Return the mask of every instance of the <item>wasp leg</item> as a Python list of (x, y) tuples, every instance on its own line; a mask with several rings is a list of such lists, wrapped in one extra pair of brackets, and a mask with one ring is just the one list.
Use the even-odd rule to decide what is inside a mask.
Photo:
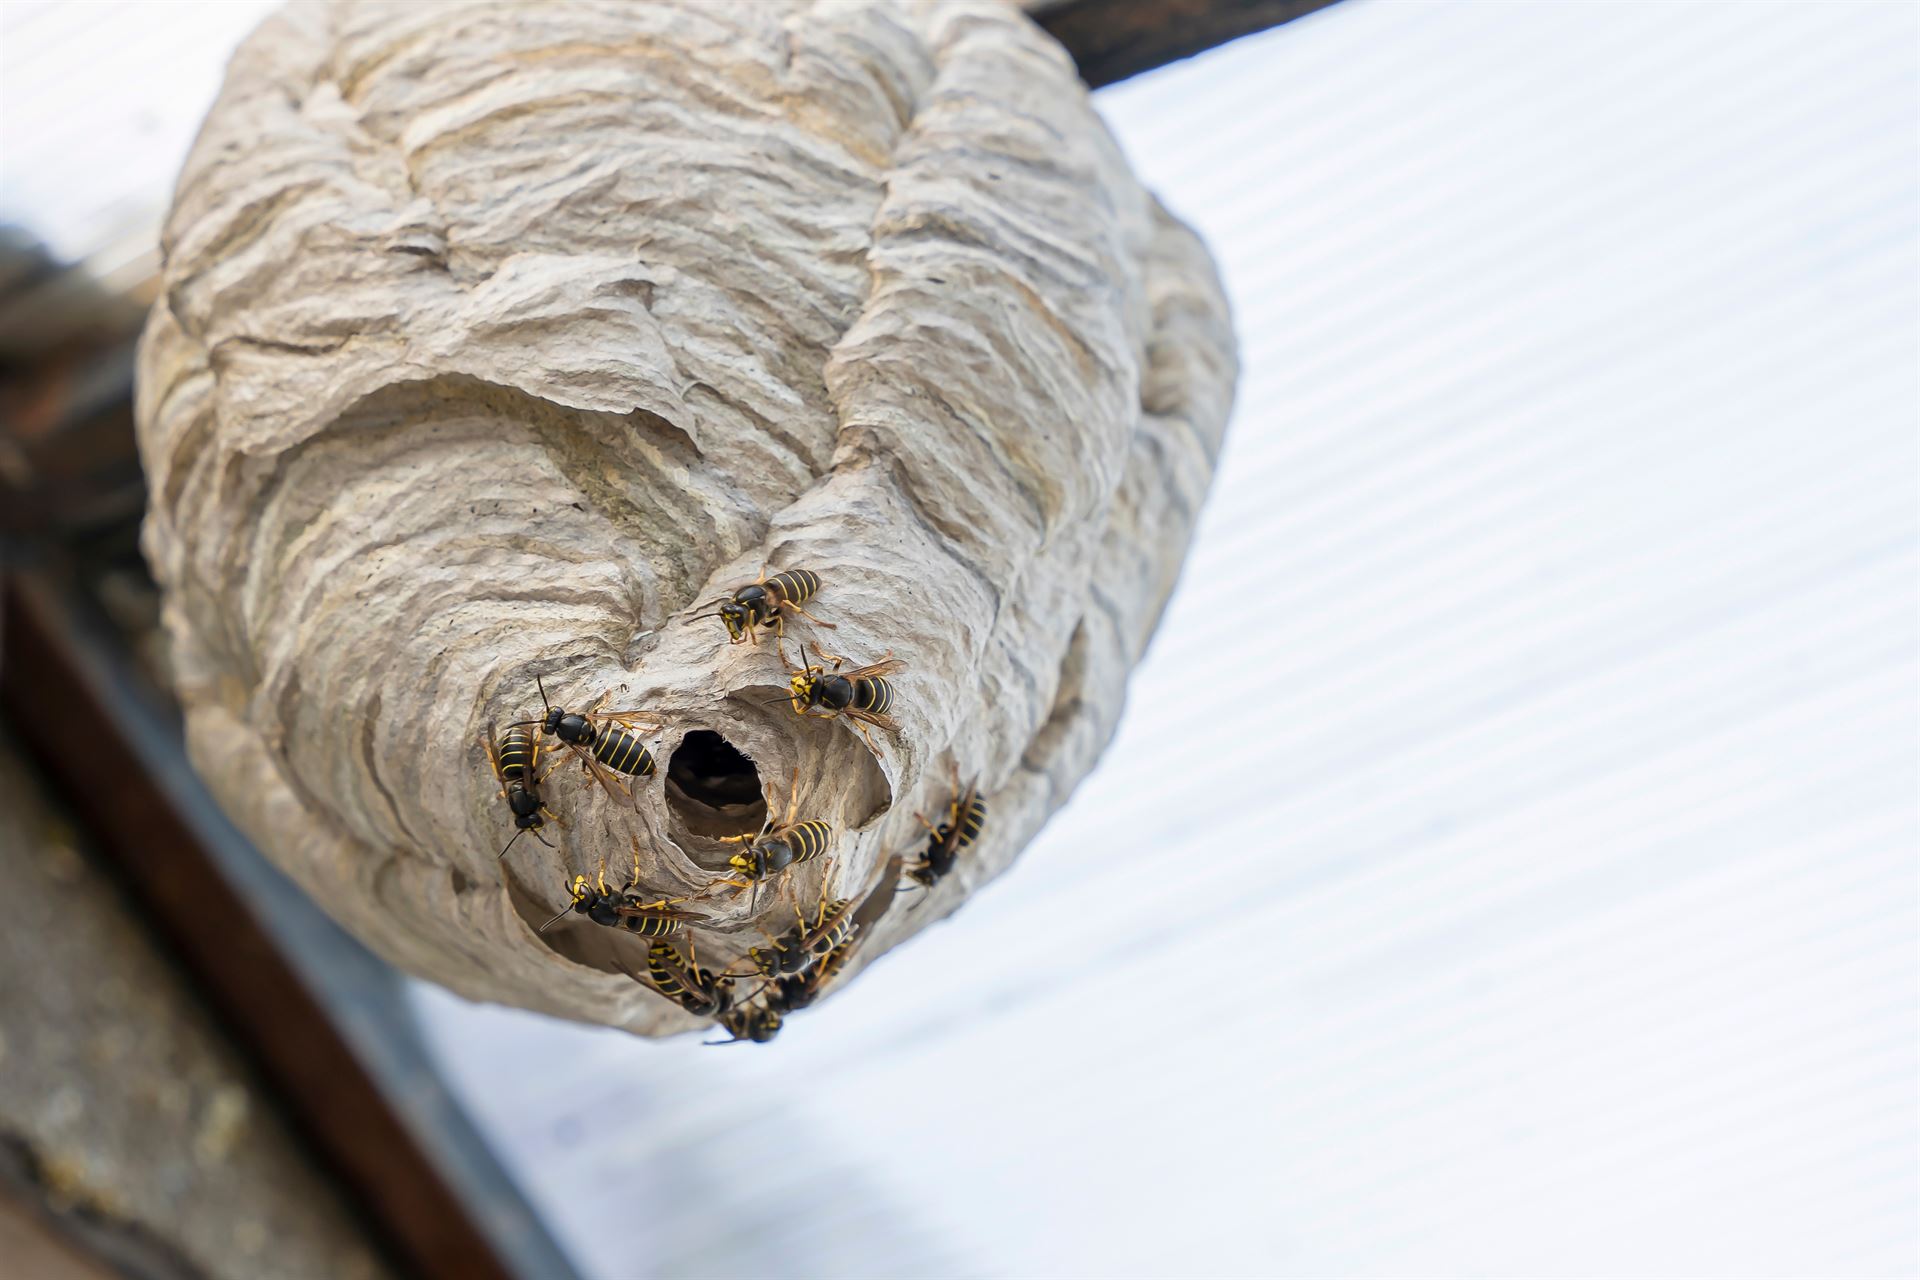
[(878, 749), (866, 727), (859, 719), (849, 717), (850, 722), (866, 741), (869, 748), (874, 754), (878, 755)]
[(798, 767), (796, 766), (792, 772), (790, 786), (789, 804), (782, 825), (791, 826), (797, 813), (797, 793)]
[(807, 618), (815, 625), (829, 629), (837, 629), (837, 624), (822, 620), (808, 611), (800, 604), (784, 599), (781, 603), (782, 608), (791, 609), (798, 614)]

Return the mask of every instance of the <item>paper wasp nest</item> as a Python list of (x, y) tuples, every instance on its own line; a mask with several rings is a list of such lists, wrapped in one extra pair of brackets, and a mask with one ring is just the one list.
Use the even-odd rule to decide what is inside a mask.
[[(650, 895), (698, 895), (766, 812), (760, 797), (799, 771), (800, 815), (834, 824), (830, 855), (790, 870), (789, 897), (862, 896), (885, 882), (888, 856), (926, 845), (914, 813), (944, 813), (956, 769), (992, 806), (984, 834), (916, 911), (895, 906), (865, 931), (848, 972), (942, 916), (1006, 866), (1096, 761), (1180, 565), (1221, 438), (1236, 370), (1228, 316), (1208, 254), (1134, 179), (1063, 52), (1014, 8), (990, 3), (325, 4), (283, 11), (244, 45), (181, 177), (165, 235), (164, 289), (142, 345), (139, 424), (151, 495), (145, 547), (164, 588), (193, 761), (243, 828), (345, 926), (394, 963), (465, 994), (653, 1034), (684, 1029), (695, 1019), (619, 971), (644, 966), (644, 942), (576, 917), (539, 936), (577, 870), (623, 880), (636, 842)], [(648, 740), (661, 765), (624, 808), (567, 761), (543, 789), (565, 823), (495, 859), (513, 828), (481, 743), (487, 728), (540, 715), (537, 675), (557, 706), (643, 707), (672, 721)], [(696, 607), (760, 575), (811, 568), (823, 587), (788, 633), (860, 663), (895, 654), (898, 732), (867, 743), (845, 720), (802, 719), (778, 699), (788, 680), (775, 644), (737, 645)], [(695, 904), (700, 962), (718, 970), (792, 914), (774, 883)]]

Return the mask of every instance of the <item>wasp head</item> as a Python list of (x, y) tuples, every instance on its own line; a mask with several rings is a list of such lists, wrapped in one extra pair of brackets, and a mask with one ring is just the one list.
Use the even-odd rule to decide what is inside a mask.
[(729, 602), (718, 606), (717, 614), (728, 631), (732, 642), (737, 643), (747, 638), (747, 633), (752, 624), (752, 617), (749, 610), (738, 603)]

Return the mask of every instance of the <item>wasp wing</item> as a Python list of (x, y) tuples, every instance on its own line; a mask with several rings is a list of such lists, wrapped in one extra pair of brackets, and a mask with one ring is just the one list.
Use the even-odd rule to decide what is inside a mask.
[(898, 733), (898, 723), (889, 715), (861, 710), (850, 706), (841, 713), (847, 716), (871, 725), (888, 733)]
[(700, 915), (669, 906), (662, 902), (655, 903), (625, 904), (614, 907), (615, 916), (658, 918), (686, 922), (698, 922), (704, 919)]
[(628, 806), (637, 808), (638, 802), (634, 794), (614, 778), (611, 772), (602, 765), (587, 749), (567, 744), (569, 750), (579, 757), (584, 767), (610, 795), (625, 802)]
[(644, 726), (661, 727), (668, 723), (667, 719), (639, 709), (603, 712), (597, 714), (596, 718), (614, 722), (628, 728), (636, 728)]
[(907, 664), (902, 659), (887, 657), (876, 663), (833, 673), (850, 680), (855, 680), (892, 674), (905, 669)]

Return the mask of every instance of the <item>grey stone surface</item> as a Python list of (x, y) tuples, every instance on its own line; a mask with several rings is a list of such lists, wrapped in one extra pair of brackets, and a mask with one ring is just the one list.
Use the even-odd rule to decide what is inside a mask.
[(25, 1147), (46, 1203), (102, 1223), (135, 1257), (152, 1254), (155, 1274), (177, 1275), (180, 1258), (201, 1274), (238, 1280), (368, 1280), (384, 1274), (330, 1188), (314, 1173), (210, 1023), (101, 870), (79, 852), (71, 828), (33, 787), (14, 744), (0, 737), (0, 1068), (0, 1139)]

